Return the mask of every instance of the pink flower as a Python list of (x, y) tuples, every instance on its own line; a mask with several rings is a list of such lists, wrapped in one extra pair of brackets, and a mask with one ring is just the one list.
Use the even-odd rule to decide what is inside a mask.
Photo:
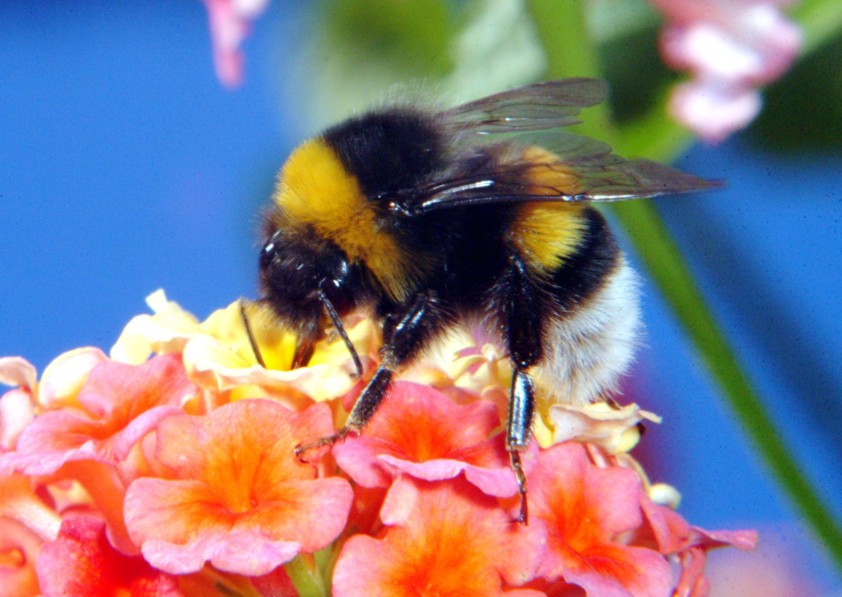
[(315, 467), (300, 462), (293, 454), (295, 445), (333, 432), (329, 408), (316, 404), (299, 415), (270, 400), (243, 400), (220, 407), (202, 418), (181, 414), (164, 419), (158, 426), (156, 456), (161, 463), (172, 471), (172, 478), (142, 478), (134, 481), (127, 491), (125, 503), (125, 523), (134, 542), (141, 546), (145, 559), (158, 569), (177, 574), (196, 572), (208, 561), (220, 570), (247, 575), (264, 575), (303, 552), (313, 552), (331, 543), (344, 528), (353, 497), (350, 485), (342, 478), (315, 479)]
[[(654, 546), (663, 554), (677, 556), (681, 567), (681, 574), (674, 591), (675, 597), (702, 597), (708, 593), (708, 582), (704, 574), (704, 569), (708, 551), (721, 547), (732, 546), (742, 550), (754, 550), (757, 544), (757, 533), (753, 531), (709, 531), (690, 525), (670, 508), (656, 504), (647, 496), (642, 496), (641, 505), (654, 540)], [(636, 537), (640, 541), (645, 541), (646, 529)]]
[(243, 56), (240, 47), (241, 43), (250, 34), (250, 23), (262, 13), (268, 4), (268, 0), (204, 0), (209, 14), (210, 26), (214, 49), (214, 59), (217, 75), (221, 82), (226, 86), (233, 87), (241, 84), (243, 75)]
[(436, 594), (537, 596), (542, 594), (529, 590), (506, 590), (506, 587), (519, 586), (531, 579), (544, 551), (543, 527), (539, 524), (517, 525), (496, 500), (485, 495), (461, 478), (434, 483), (401, 476), (391, 487), (381, 510), (381, 518), (386, 527), (380, 538), (359, 534), (351, 537), (344, 546), (337, 562), (333, 578), (333, 590), (336, 597), (369, 596), (385, 596), (394, 597), (424, 594)]
[(768, 84), (781, 76), (792, 64), (801, 46), (801, 34), (797, 26), (783, 16), (778, 7), (787, 0), (650, 0), (665, 16), (668, 22), (661, 35), (661, 49), (667, 63), (676, 69), (687, 70), (694, 76), (691, 81), (680, 85), (674, 90), (670, 103), (670, 110), (674, 117), (708, 141), (717, 142), (748, 124), (759, 112), (762, 102), (757, 87)]
[(387, 399), (361, 435), (349, 437), (342, 443), (335, 446), (333, 452), (339, 466), (357, 482), (366, 487), (388, 487), (395, 476), (402, 473), (421, 479), (433, 481), (453, 478), (464, 472), (466, 479), (488, 495), (502, 497), (513, 496), (518, 490), (501, 434), (491, 435), (500, 428), (500, 419), (493, 403), (485, 401), (477, 401), (463, 405), (456, 404), (448, 397), (428, 387), (407, 382), (397, 382), (392, 388)]
[(19, 435), (27, 427), (34, 417), (34, 404), (37, 387), (37, 377), (35, 367), (21, 357), (1, 357), (0, 362), (0, 383), (18, 386), (0, 396), (0, 454), (13, 450), (16, 446)]
[(196, 387), (188, 381), (179, 355), (166, 355), (157, 357), (139, 366), (131, 366), (107, 361), (94, 367), (83, 388), (75, 398), (77, 405), (69, 404), (41, 414), (21, 433), (17, 443), (17, 450), (3, 456), (3, 464), (30, 475), (46, 475), (54, 473), (66, 462), (84, 460), (95, 461), (110, 465), (124, 465), (128, 454), (142, 436), (162, 418), (181, 410), (182, 404), (196, 393)]
[(108, 542), (105, 531), (105, 522), (89, 516), (81, 516), (67, 519), (62, 523), (58, 538), (43, 545), (38, 553), (36, 568), (43, 596), (84, 597), (92, 595), (124, 595), (128, 597), (152, 595), (160, 597), (178, 597), (184, 595), (179, 589), (177, 579), (153, 568), (140, 557), (128, 557), (117, 552)]
[(38, 593), (38, 585), (35, 572), (35, 556), (43, 541), (52, 539), (57, 535), (61, 521), (57, 513), (52, 510), (36, 492), (33, 482), (25, 476), (16, 474), (8, 475), (0, 475), (0, 597), (16, 597), (20, 595), (34, 595)]
[(542, 452), (529, 479), (531, 518), (546, 523), (548, 550), (537, 573), (549, 582), (562, 580), (582, 587), (588, 594), (609, 596), (648, 595), (655, 597), (669, 594), (672, 587), (672, 577), (669, 565), (664, 556), (654, 549), (629, 544), (628, 539), (644, 522), (641, 506), (629, 496), (642, 496), (641, 480), (632, 470), (619, 467), (601, 468), (588, 461), (585, 446), (568, 442)]
[(0, 454), (14, 449), (20, 434), (34, 418), (34, 410), (33, 397), (29, 390), (16, 388), (7, 392), (0, 397)]

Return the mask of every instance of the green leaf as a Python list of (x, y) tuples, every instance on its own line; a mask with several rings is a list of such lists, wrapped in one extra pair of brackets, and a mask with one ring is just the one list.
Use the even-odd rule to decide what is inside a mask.
[(399, 97), (426, 100), (428, 95), (443, 96), (451, 102), (465, 101), (541, 78), (545, 65), (545, 56), (531, 20), (519, 0), (473, 0), (469, 2), (445, 2), (441, 0), (330, 0), (321, 3), (321, 15), (305, 54), (307, 72), (301, 83), (309, 89), (307, 95), (311, 122), (320, 127), (368, 107), (383, 99), (383, 90), (400, 89)]

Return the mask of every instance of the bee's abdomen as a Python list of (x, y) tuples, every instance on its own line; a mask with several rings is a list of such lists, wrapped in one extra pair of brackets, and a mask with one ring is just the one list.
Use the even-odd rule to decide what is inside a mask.
[(582, 232), (574, 249), (565, 255), (551, 275), (554, 298), (563, 311), (569, 311), (598, 292), (609, 276), (618, 266), (621, 254), (615, 238), (603, 216), (595, 208), (585, 207), (582, 211)]
[(613, 267), (591, 291), (588, 295), (560, 317), (546, 319), (543, 331), (544, 350), (542, 358), (534, 369), (533, 373), (546, 407), (548, 403), (582, 405), (605, 397), (618, 389), (619, 378), (627, 369), (633, 359), (641, 329), (638, 276), (627, 263), (623, 255), (619, 252)]
[[(539, 210), (518, 216), (524, 227), (520, 232), (534, 235), (520, 241), (520, 254), (536, 277), (548, 303), (541, 331), (541, 357), (532, 371), (544, 400), (569, 404), (582, 404), (595, 400), (616, 390), (619, 378), (631, 362), (640, 330), (638, 278), (628, 264), (603, 216), (594, 208), (581, 204), (538, 204)], [(551, 238), (550, 229), (557, 230), (557, 236)]]
[(581, 203), (535, 202), (520, 206), (509, 228), (507, 242), (518, 254), (536, 278), (541, 280), (545, 290), (552, 294), (557, 308), (563, 314), (598, 290), (607, 275), (616, 265), (620, 252), (615, 239), (604, 218), (596, 209)]

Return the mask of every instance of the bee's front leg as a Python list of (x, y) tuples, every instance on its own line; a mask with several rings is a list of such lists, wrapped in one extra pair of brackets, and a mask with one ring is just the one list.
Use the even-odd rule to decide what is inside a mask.
[(382, 360), (381, 364), (360, 395), (350, 413), (345, 425), (334, 434), (309, 443), (302, 444), (296, 447), (295, 454), (300, 457), (309, 450), (333, 444), (345, 438), (350, 432), (359, 433), (373, 416), (385, 396), (394, 373), (401, 365), (416, 355), (430, 337), (436, 325), (442, 318), (443, 311), (433, 292), (427, 291), (417, 295), (410, 301), (397, 307), (392, 313), (386, 316), (387, 322), (398, 321), (393, 326), (390, 322), (384, 326), (384, 345), (381, 351)]

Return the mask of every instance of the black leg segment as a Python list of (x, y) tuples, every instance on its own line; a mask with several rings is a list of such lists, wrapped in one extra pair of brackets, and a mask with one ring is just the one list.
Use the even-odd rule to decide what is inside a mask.
[(535, 399), (534, 384), (531, 378), (521, 369), (517, 368), (513, 374), (510, 397), (506, 441), (507, 449), (511, 451), (525, 448), (529, 443), (535, 406)]
[(540, 360), (543, 350), (542, 338), (544, 318), (549, 311), (544, 301), (551, 300), (547, 291), (538, 286), (536, 276), (531, 276), (519, 255), (513, 253), (509, 258), (509, 266), (496, 289), (498, 294), (497, 301), (502, 317), (500, 322), (514, 369), (511, 388), (506, 436), (506, 447), (509, 453), (511, 464), (517, 478), (521, 502), (520, 511), (517, 521), (526, 524), (528, 520), (526, 479), (521, 462), (520, 453), (530, 442), (535, 408), (535, 390), (533, 381), (526, 371)]

